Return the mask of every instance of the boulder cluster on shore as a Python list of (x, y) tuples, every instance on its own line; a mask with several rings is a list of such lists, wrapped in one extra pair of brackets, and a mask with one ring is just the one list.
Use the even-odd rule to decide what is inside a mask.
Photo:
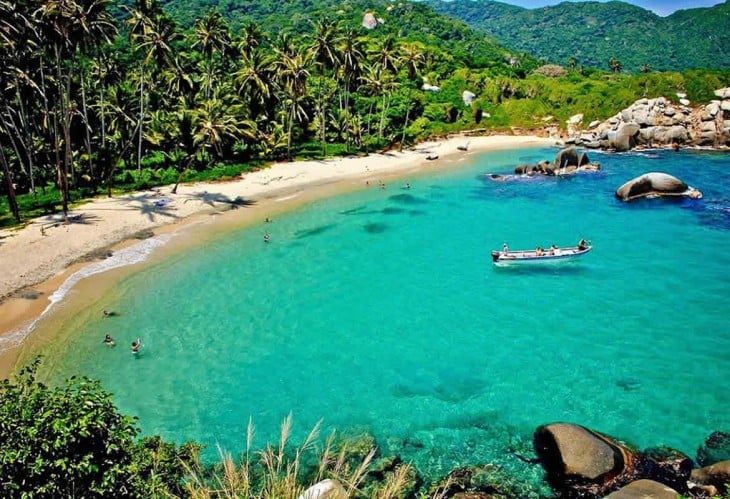
[[(557, 422), (537, 427), (533, 436), (534, 458), (529, 460), (532, 464), (543, 468), (546, 480), (556, 497), (572, 499), (637, 499), (642, 498), (675, 499), (679, 496), (696, 499), (712, 498), (728, 492), (726, 488), (730, 482), (730, 433), (713, 432), (698, 449), (696, 460), (677, 450), (667, 447), (656, 447), (639, 450), (615, 438), (580, 425)], [(508, 474), (495, 465), (483, 464), (455, 469), (444, 478), (430, 486), (428, 496), (465, 499), (492, 499), (536, 496), (523, 488), (517, 488)], [(344, 487), (335, 480), (328, 479), (317, 483), (300, 495), (298, 499), (312, 499), (316, 498), (343, 499), (347, 498)]]
[(713, 147), (730, 147), (730, 87), (714, 91), (717, 98), (704, 106), (692, 107), (684, 94), (677, 94), (679, 102), (675, 103), (664, 97), (640, 99), (630, 106), (604, 122), (596, 121), (590, 123), (587, 130), (581, 128), (583, 115), (575, 115), (568, 120), (568, 137), (564, 142), (590, 148), (598, 148), (619, 151), (627, 151), (636, 147), (661, 147), (687, 145)]

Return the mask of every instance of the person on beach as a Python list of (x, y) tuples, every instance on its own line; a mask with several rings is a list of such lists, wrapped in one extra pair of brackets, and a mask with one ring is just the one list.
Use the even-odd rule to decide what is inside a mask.
[(115, 342), (111, 336), (110, 334), (106, 334), (105, 338), (104, 339), (104, 343), (108, 346), (112, 347), (115, 346)]
[(136, 340), (132, 342), (131, 346), (131, 350), (133, 354), (137, 354), (138, 353), (141, 346), (141, 340), (142, 339), (138, 338)]

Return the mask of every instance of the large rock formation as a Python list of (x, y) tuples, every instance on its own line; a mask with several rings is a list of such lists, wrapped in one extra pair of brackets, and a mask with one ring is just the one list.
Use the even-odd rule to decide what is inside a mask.
[(544, 161), (534, 164), (522, 164), (517, 166), (514, 171), (516, 175), (542, 175), (551, 176), (572, 174), (582, 170), (600, 170), (600, 164), (596, 163), (591, 163), (587, 154), (583, 152), (579, 153), (575, 147), (567, 147), (559, 151), (553, 161)]
[(680, 99), (678, 103), (674, 103), (664, 97), (651, 99), (643, 98), (602, 123), (591, 122), (588, 131), (575, 131), (568, 127), (569, 137), (568, 141), (585, 147), (610, 149), (625, 151), (637, 146), (664, 146), (671, 145), (730, 146), (730, 87), (714, 91), (718, 98), (703, 106), (692, 108), (686, 99)]
[(633, 179), (625, 183), (615, 191), (615, 196), (624, 201), (631, 201), (635, 199), (647, 197), (658, 197), (679, 196), (690, 197), (698, 200), (702, 195), (700, 191), (689, 186), (685, 183), (677, 178), (668, 174), (659, 172), (649, 172)]
[(639, 455), (627, 446), (607, 436), (578, 425), (563, 423), (555, 423), (538, 427), (534, 435), (534, 445), (536, 453), (547, 473), (547, 478), (552, 487), (567, 497), (603, 497), (609, 492), (638, 478)]
[(611, 437), (582, 426), (566, 423), (555, 423), (538, 427), (534, 434), (534, 445), (535, 451), (546, 472), (548, 482), (559, 497), (589, 499), (607, 498), (618, 499), (636, 499), (648, 497), (673, 499), (678, 496), (696, 498), (708, 498), (728, 493), (725, 489), (730, 483), (730, 459), (693, 470), (694, 462), (685, 454), (669, 447), (657, 447), (638, 451)]

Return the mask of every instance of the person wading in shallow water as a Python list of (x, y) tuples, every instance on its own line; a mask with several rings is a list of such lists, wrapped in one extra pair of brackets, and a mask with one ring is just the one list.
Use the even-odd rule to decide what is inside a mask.
[(132, 342), (131, 346), (131, 350), (133, 354), (137, 354), (138, 353), (141, 346), (141, 340), (142, 339), (138, 338), (136, 340)]

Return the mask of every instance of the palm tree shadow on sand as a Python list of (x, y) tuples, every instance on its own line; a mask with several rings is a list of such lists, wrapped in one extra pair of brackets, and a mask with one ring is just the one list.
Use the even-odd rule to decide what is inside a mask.
[(233, 198), (221, 193), (212, 193), (207, 191), (185, 194), (184, 204), (190, 201), (197, 201), (214, 207), (221, 204), (226, 206), (230, 209), (237, 209), (241, 207), (255, 206), (255, 201), (246, 199), (240, 196)]

